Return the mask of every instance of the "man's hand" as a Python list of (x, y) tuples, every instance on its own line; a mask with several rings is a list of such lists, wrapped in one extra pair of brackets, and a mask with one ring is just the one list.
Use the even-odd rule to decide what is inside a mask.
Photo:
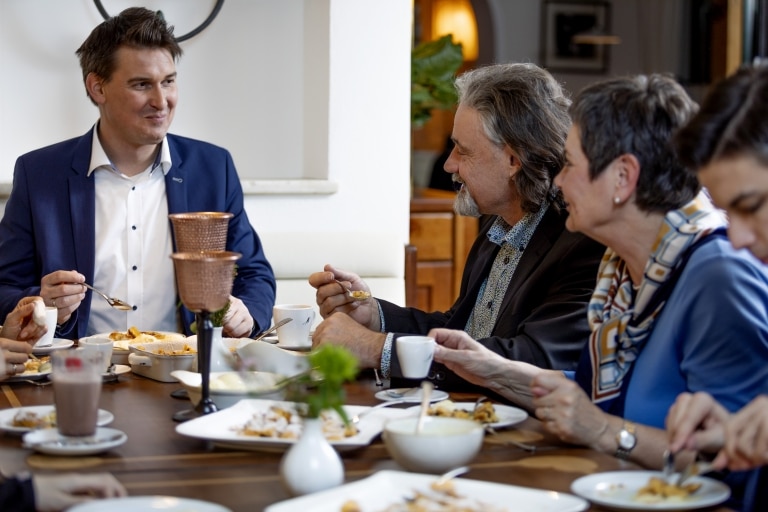
[(380, 322), (377, 301), (372, 297), (365, 300), (355, 300), (349, 296), (343, 286), (339, 284), (336, 280), (340, 281), (351, 290), (370, 292), (368, 285), (356, 274), (337, 269), (330, 265), (325, 265), (323, 272), (316, 272), (311, 274), (308, 280), (310, 285), (316, 289), (316, 302), (323, 318), (327, 318), (337, 312), (345, 313), (362, 325), (374, 331), (380, 331)]
[(223, 333), (225, 337), (230, 337), (237, 338), (248, 337), (252, 332), (254, 325), (254, 321), (243, 301), (236, 297), (230, 295), (229, 302), (230, 306), (223, 320)]
[(61, 324), (67, 321), (78, 308), (85, 297), (86, 288), (79, 283), (85, 283), (85, 276), (74, 270), (70, 271), (59, 270), (51, 273), (42, 278), (41, 283), (40, 295), (43, 299), (46, 305), (58, 308), (57, 324)]
[(328, 343), (344, 347), (357, 357), (360, 368), (378, 368), (381, 363), (381, 354), (386, 334), (372, 331), (361, 325), (344, 313), (334, 313), (317, 326), (312, 337), (313, 348)]

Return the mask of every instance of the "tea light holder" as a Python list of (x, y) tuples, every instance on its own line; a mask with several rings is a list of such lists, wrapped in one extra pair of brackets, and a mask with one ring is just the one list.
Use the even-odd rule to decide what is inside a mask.
[(172, 418), (177, 421), (183, 421), (214, 412), (218, 410), (210, 395), (209, 381), (210, 377), (211, 348), (213, 335), (213, 325), (210, 318), (211, 313), (224, 307), (228, 301), (233, 285), (235, 262), (241, 257), (240, 253), (225, 251), (203, 251), (201, 252), (173, 253), (171, 257), (174, 263), (179, 295), (183, 304), (196, 315), (198, 348), (198, 368), (202, 381), (200, 402), (192, 409), (176, 413)]

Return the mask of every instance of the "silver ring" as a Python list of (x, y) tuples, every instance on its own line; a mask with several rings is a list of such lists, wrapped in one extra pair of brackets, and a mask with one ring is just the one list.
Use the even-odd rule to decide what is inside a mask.
[(56, 303), (56, 299), (54, 299), (56, 298), (52, 299), (52, 306), (58, 309)]
[(16, 374), (17, 372), (18, 363), (11, 363), (11, 366), (12, 374)]

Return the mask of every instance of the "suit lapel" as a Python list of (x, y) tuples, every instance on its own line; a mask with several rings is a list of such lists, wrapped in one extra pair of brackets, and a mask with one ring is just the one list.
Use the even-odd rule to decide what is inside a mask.
[(72, 239), (77, 240), (74, 248), (77, 270), (83, 274), (88, 282), (92, 282), (94, 274), (95, 256), (95, 187), (93, 178), (87, 176), (88, 169), (90, 162), (93, 137), (93, 129), (78, 140), (73, 154), (72, 165), (72, 174), (68, 180), (69, 203), (71, 215), (71, 227), (74, 235)]

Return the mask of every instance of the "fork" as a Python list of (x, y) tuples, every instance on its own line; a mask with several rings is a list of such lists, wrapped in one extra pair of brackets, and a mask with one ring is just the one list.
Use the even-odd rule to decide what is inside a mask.
[(119, 310), (132, 310), (133, 308), (131, 305), (120, 299), (110, 297), (105, 294), (92, 286), (86, 283), (79, 283), (96, 293), (106, 300), (109, 304), (112, 307)]
[(668, 449), (663, 452), (663, 477), (665, 481), (670, 482), (672, 476), (674, 472), (675, 464), (675, 457), (673, 453)]

